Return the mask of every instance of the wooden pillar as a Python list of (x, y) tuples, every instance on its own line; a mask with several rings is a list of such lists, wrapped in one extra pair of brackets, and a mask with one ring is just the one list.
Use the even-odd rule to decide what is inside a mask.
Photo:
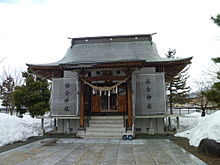
[(177, 129), (179, 129), (180, 128), (179, 117), (176, 117), (177, 123)]
[(57, 125), (58, 119), (56, 118), (54, 118), (54, 124), (53, 128), (56, 132), (57, 130)]
[(128, 80), (127, 85), (127, 101), (128, 115), (128, 120), (127, 127), (130, 128), (132, 127), (132, 98), (131, 85), (130, 80)]
[(81, 81), (81, 85), (80, 96), (80, 127), (84, 127), (84, 83), (85, 82)]

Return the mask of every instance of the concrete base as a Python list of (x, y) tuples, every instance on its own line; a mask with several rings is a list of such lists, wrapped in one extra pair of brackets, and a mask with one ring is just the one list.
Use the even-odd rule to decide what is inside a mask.
[(76, 135), (78, 137), (84, 137), (86, 134), (85, 130), (78, 130), (78, 131)]
[(154, 134), (164, 134), (164, 126), (165, 128), (164, 119), (162, 118), (138, 118), (140, 119), (135, 119), (134, 128), (135, 126), (135, 133), (139, 133)]
[[(114, 136), (122, 136), (122, 135), (125, 131), (121, 129), (125, 129), (124, 126), (123, 117), (121, 116), (92, 116), (88, 126), (86, 121), (85, 123), (85, 127), (88, 135), (92, 133), (92, 134), (96, 134), (93, 132), (101, 132), (101, 128), (102, 128), (106, 131), (103, 132), (108, 132), (106, 137), (113, 135)], [(134, 121), (134, 131), (135, 133), (156, 134), (164, 134), (165, 125), (164, 122), (164, 118), (135, 118)], [(79, 120), (77, 119), (58, 119), (56, 124), (57, 126), (57, 133), (59, 133), (74, 134), (78, 132), (79, 128)], [(131, 130), (131, 128), (127, 128), (127, 130)], [(119, 134), (114, 133), (114, 129), (116, 133), (117, 131), (118, 133)], [(97, 135), (99, 134), (101, 133), (97, 133)], [(119, 128), (120, 126), (121, 130)]]
[(77, 121), (78, 123), (77, 119), (58, 119), (57, 122), (57, 132), (60, 133), (67, 133), (65, 134), (77, 133), (78, 129), (78, 125)]

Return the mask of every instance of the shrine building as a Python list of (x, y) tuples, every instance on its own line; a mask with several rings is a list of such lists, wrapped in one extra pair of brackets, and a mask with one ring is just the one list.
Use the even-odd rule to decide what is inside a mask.
[(75, 133), (83, 137), (94, 137), (98, 136), (115, 137), (120, 137), (124, 133), (132, 129), (136, 133), (146, 133), (164, 134), (165, 120), (169, 114), (167, 110), (166, 101), (165, 83), (168, 82), (191, 62), (192, 57), (180, 59), (175, 59), (161, 58), (158, 54), (155, 43), (152, 40), (152, 34), (140, 35), (108, 36), (76, 38), (71, 38), (71, 44), (65, 55), (60, 61), (46, 64), (27, 64), (28, 68), (37, 74), (52, 80), (51, 99), (50, 103), (51, 107), (51, 116), (56, 122), (56, 131), (62, 133)]

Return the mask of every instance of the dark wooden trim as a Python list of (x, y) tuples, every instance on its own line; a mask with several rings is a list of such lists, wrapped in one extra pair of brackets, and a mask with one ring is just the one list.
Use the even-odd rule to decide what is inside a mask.
[[(170, 81), (176, 75), (185, 67), (189, 64), (191, 63), (191, 58), (187, 58), (183, 59), (170, 61), (166, 61), (148, 62), (140, 60), (141, 61), (114, 62), (106, 63), (102, 63), (78, 64), (68, 64), (56, 66), (52, 66), (28, 65), (29, 69), (30, 69), (42, 76), (50, 79), (52, 77), (51, 70), (55, 70), (54, 76), (56, 77), (60, 77), (60, 73), (64, 70), (73, 70), (79, 72), (83, 71), (88, 72), (86, 71), (105, 70), (119, 70), (124, 71), (129, 70), (134, 71), (132, 70), (137, 70), (144, 67), (154, 67), (158, 68), (158, 71), (163, 71), (166, 73), (165, 76), (166, 81)], [(113, 79), (117, 80), (118, 79), (112, 78)]]
[(131, 87), (131, 83), (129, 79), (127, 82), (127, 106), (128, 110), (127, 115), (128, 113), (128, 118), (127, 127), (130, 128), (132, 127), (132, 98), (131, 100), (132, 96)]
[(99, 76), (95, 77), (82, 77), (84, 80), (88, 82), (93, 81), (99, 81), (104, 80), (108, 81), (117, 80), (123, 80), (127, 78), (126, 76)]
[(81, 81), (81, 85), (80, 96), (80, 127), (84, 127), (84, 83), (85, 82)]
[(47, 70), (56, 69), (60, 70), (71, 69), (76, 69), (74, 70), (85, 68), (85, 69), (104, 68), (111, 68), (130, 67), (140, 66), (147, 67), (152, 67), (164, 65), (165, 66), (174, 65), (185, 64), (190, 64), (191, 62), (192, 57), (188, 58), (182, 59), (170, 61), (162, 61), (146, 62), (145, 60), (131, 61), (112, 62), (94, 63), (96, 62), (86, 63), (69, 64), (59, 65), (60, 64), (54, 65), (31, 65), (27, 64), (28, 67), (33, 70)]
[(123, 112), (92, 112), (91, 115), (94, 116), (118, 116), (127, 115), (127, 113)]
[(34, 65), (27, 65), (30, 69), (34, 70), (38, 69), (39, 70), (46, 70), (51, 69), (49, 70), (53, 69), (57, 69), (60, 70), (61, 69), (59, 65), (53, 66), (48, 65), (48, 66)]

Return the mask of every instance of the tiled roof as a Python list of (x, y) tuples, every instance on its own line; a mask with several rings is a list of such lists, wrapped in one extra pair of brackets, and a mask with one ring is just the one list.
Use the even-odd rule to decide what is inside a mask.
[(64, 57), (60, 61), (52, 63), (46, 64), (26, 64), (29, 66), (48, 66), (48, 67), (72, 64), (73, 65), (91, 64), (102, 63), (123, 62), (142, 61), (147, 63), (162, 62), (168, 62), (182, 60), (180, 59), (173, 59), (161, 58), (158, 53), (155, 45), (152, 41), (151, 35), (128, 35), (126, 36), (113, 36), (101, 37), (73, 38), (71, 47), (67, 51)]

